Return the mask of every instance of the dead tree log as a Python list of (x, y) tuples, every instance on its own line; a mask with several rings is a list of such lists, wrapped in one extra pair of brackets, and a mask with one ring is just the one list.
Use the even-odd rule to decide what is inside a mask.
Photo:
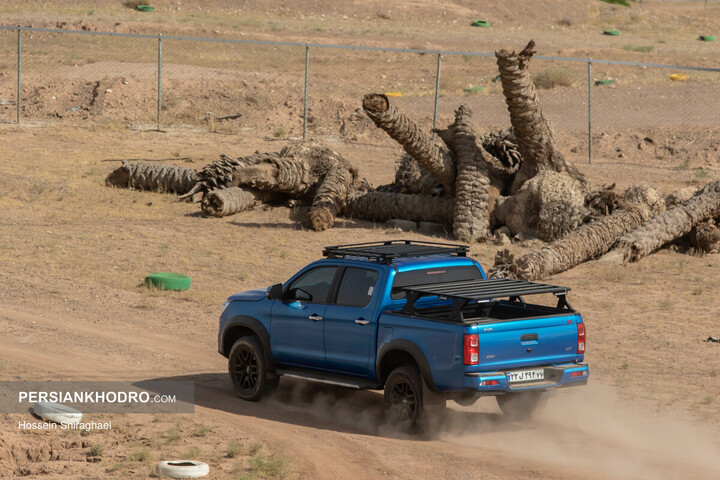
[(444, 192), (444, 188), (436, 178), (409, 155), (404, 154), (401, 159), (397, 162), (393, 187), (398, 193), (432, 195), (439, 195)]
[(703, 222), (720, 215), (720, 180), (707, 185), (689, 200), (670, 209), (665, 212), (650, 219), (637, 228), (620, 238), (614, 250), (622, 258), (623, 262), (635, 262), (666, 244), (690, 232), (694, 227)]
[(519, 167), (522, 162), (522, 156), (519, 151), (517, 141), (513, 132), (512, 127), (483, 135), (479, 140), (483, 147), (491, 156), (495, 158), (506, 168), (510, 169), (514, 172)]
[(198, 178), (197, 182), (192, 189), (180, 197), (182, 199), (190, 199), (195, 202), (201, 201), (204, 195), (213, 190), (238, 186), (238, 182), (234, 177), (234, 171), (245, 168), (278, 156), (278, 153), (269, 153), (263, 154), (257, 153), (246, 157), (234, 158), (221, 154), (220, 159), (204, 166), (198, 174)]
[(201, 202), (201, 207), (203, 212), (210, 216), (217, 217), (223, 217), (249, 210), (256, 206), (259, 201), (258, 192), (252, 190), (239, 187), (229, 187), (229, 188), (214, 190), (205, 194)]
[[(344, 204), (357, 177), (357, 170), (346, 162), (344, 158), (330, 148), (309, 142), (301, 142), (283, 148), (279, 153), (260, 153), (235, 159), (225, 156), (202, 169), (198, 185), (183, 197), (202, 197), (215, 190), (232, 187), (241, 187), (258, 192), (271, 192), (288, 195), (303, 204), (311, 205), (308, 222), (311, 227), (317, 230), (321, 230), (331, 227), (335, 216)], [(239, 208), (247, 208), (251, 201), (249, 195), (245, 194), (237, 199)], [(219, 198), (215, 198), (202, 208), (210, 209), (209, 215)]]
[(619, 238), (655, 215), (663, 211), (665, 207), (664, 200), (661, 194), (650, 186), (631, 187), (626, 195), (627, 201), (610, 215), (604, 216), (588, 224), (582, 226), (565, 237), (542, 248), (538, 251), (527, 254), (516, 260), (506, 253), (498, 253), (493, 267), (488, 271), (488, 276), (492, 278), (506, 277), (523, 279), (531, 281), (546, 278), (551, 275), (568, 270), (581, 263), (598, 257), (608, 251)]
[(317, 231), (321, 231), (332, 227), (335, 218), (341, 210), (353, 188), (353, 184), (356, 180), (357, 172), (339, 163), (332, 167), (325, 175), (317, 190), (308, 214), (308, 222), (310, 227)]
[(154, 190), (182, 194), (191, 190), (198, 180), (198, 173), (194, 170), (173, 165), (153, 164), (138, 162), (129, 162), (123, 161), (122, 165), (109, 174), (105, 181), (106, 185), (127, 188), (132, 188), (144, 190)]
[(700, 253), (716, 253), (720, 252), (720, 230), (715, 221), (712, 220), (707, 222), (703, 222), (698, 225), (690, 232), (689, 236), (691, 245)]
[(510, 115), (514, 133), (523, 161), (510, 189), (511, 194), (517, 192), (524, 183), (541, 171), (547, 169), (565, 173), (584, 184), (584, 178), (580, 172), (566, 162), (557, 145), (556, 136), (543, 114), (534, 84), (528, 72), (529, 63), (534, 51), (535, 43), (531, 40), (525, 48), (519, 53), (502, 50), (495, 52), (504, 94)]
[(496, 203), (493, 212), (495, 224), (507, 226), (515, 234), (523, 233), (547, 241), (552, 241), (560, 238), (578, 227), (583, 221), (587, 214), (585, 206), (585, 196), (579, 183), (568, 175), (550, 170), (545, 170), (523, 184), (519, 191), (512, 196), (499, 198)]
[(468, 242), (473, 242), (490, 237), (489, 214), (488, 204), (490, 186), (482, 148), (477, 146), (475, 132), (469, 122), (471, 111), (469, 105), (463, 105), (455, 112), (454, 139), (457, 158), (457, 171), (455, 201), (453, 213), (453, 233), (455, 238)]
[(363, 101), (363, 108), (367, 115), (374, 121), (377, 126), (385, 131), (404, 148), (406, 152), (425, 168), (443, 185), (447, 192), (453, 193), (455, 184), (455, 163), (451, 152), (433, 142), (431, 137), (423, 132), (414, 122), (396, 108), (390, 104), (388, 97), (382, 94), (371, 93), (365, 95)]
[(418, 221), (434, 222), (448, 225), (452, 224), (453, 210), (453, 198), (447, 196), (433, 197), (415, 194), (406, 194), (372, 190), (364, 192), (360, 191), (350, 194), (342, 215), (352, 218), (381, 222), (396, 218)]

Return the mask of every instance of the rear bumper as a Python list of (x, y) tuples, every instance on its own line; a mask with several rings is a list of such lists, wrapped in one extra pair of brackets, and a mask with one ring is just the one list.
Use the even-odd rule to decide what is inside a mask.
[[(509, 392), (532, 390), (545, 390), (564, 387), (584, 385), (588, 382), (589, 370), (587, 363), (575, 363), (571, 364), (554, 365), (493, 372), (465, 373), (465, 388), (476, 391), (480, 395), (490, 395)], [(544, 369), (544, 379), (524, 382), (509, 382), (510, 373), (517, 371), (540, 369)]]

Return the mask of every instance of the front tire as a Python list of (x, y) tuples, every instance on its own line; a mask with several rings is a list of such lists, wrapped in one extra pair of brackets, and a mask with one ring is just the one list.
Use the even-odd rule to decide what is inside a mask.
[(429, 428), (431, 419), (440, 418), (445, 408), (445, 397), (432, 393), (425, 385), (419, 370), (416, 365), (408, 365), (397, 368), (390, 373), (385, 384), (384, 393), (385, 414), (388, 421), (395, 426), (406, 432), (425, 431)]
[(247, 336), (239, 339), (234, 343), (228, 358), (228, 367), (235, 393), (244, 400), (251, 401), (257, 401), (265, 394), (272, 390), (277, 384), (278, 380), (275, 376), (272, 380), (268, 379), (267, 363), (262, 346), (256, 336)]

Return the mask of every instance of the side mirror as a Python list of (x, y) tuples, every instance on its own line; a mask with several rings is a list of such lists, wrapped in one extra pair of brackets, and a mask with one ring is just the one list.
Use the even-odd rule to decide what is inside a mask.
[(271, 286), (267, 288), (266, 293), (266, 297), (270, 300), (278, 300), (282, 299), (282, 284), (278, 283)]

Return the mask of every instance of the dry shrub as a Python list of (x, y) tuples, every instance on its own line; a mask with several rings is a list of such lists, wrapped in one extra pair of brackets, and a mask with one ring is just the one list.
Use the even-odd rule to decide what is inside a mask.
[(534, 76), (533, 81), (536, 87), (542, 89), (550, 89), (559, 86), (572, 86), (576, 81), (576, 75), (566, 68), (559, 68), (551, 67), (545, 69)]

